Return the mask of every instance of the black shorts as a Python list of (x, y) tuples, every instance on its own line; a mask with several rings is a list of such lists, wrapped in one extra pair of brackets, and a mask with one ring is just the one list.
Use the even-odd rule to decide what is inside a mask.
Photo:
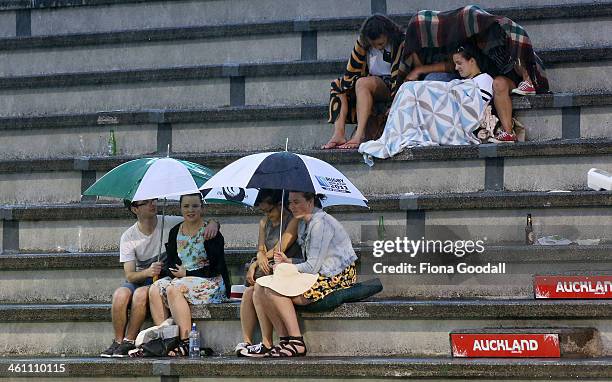
[(391, 90), (392, 85), (391, 82), (391, 76), (389, 75), (376, 75), (376, 77), (378, 77), (384, 82), (387, 87), (390, 92)]

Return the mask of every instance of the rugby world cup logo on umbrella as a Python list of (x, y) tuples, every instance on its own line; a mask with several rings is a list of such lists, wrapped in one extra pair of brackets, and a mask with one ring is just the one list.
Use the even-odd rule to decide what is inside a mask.
[(349, 189), (344, 180), (344, 179), (328, 177), (320, 176), (315, 176), (318, 182), (322, 189), (333, 192), (350, 193)]

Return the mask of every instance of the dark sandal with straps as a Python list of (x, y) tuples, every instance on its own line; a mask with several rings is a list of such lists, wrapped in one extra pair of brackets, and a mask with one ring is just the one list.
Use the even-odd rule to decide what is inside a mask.
[[(273, 358), (296, 357), (306, 356), (307, 352), (307, 349), (302, 336), (298, 337), (288, 337), (289, 341), (281, 342), (277, 345), (266, 355)], [(304, 348), (299, 352), (298, 347)]]
[(290, 338), (289, 336), (285, 336), (283, 337), (279, 337), (279, 344), (275, 345), (273, 345), (271, 349), (265, 354), (264, 353), (264, 357), (271, 357), (273, 353), (275, 353), (279, 351), (282, 347), (282, 344), (287, 342), (291, 339)]
[(187, 339), (179, 342), (179, 344), (174, 348), (168, 351), (167, 356), (172, 357), (187, 357), (189, 354), (189, 340)]

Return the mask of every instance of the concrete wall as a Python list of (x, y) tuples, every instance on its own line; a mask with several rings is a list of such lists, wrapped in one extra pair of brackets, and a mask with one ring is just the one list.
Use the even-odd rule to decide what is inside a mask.
[(129, 126), (105, 125), (96, 126), (58, 127), (35, 129), (22, 129), (0, 130), (0, 138), (4, 144), (0, 159), (27, 158), (38, 158), (88, 156), (104, 156), (109, 152), (107, 147), (110, 129), (115, 130), (118, 154), (129, 155), (142, 155), (157, 152), (157, 125), (146, 125)]
[(340, 0), (332, 2), (325, 0), (316, 0), (305, 2), (296, 2), (289, 0), (237, 0), (233, 1), (185, 1), (157, 2), (146, 4), (128, 4), (109, 6), (67, 8), (47, 10), (33, 10), (32, 15), (32, 35), (93, 32), (134, 29), (172, 27), (202, 25), (213, 25), (282, 20), (318, 18), (340, 16), (344, 17), (370, 15), (370, 0)]

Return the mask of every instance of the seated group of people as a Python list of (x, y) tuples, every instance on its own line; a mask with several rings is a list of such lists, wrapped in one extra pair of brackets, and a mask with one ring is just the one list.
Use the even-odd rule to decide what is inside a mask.
[[(261, 189), (254, 204), (264, 215), (260, 222), (257, 255), (250, 264), (246, 276), (247, 288), (243, 295), (240, 310), (243, 340), (236, 348), (236, 355), (250, 357), (286, 357), (306, 355), (307, 351), (297, 319), (294, 305), (307, 305), (322, 299), (334, 291), (350, 287), (356, 283), (355, 254), (348, 234), (339, 222), (321, 209), (321, 195), (301, 192), (289, 192), (286, 203), (282, 203), (282, 191)], [(135, 341), (149, 310), (154, 324), (159, 325), (171, 317), (178, 326), (180, 339), (177, 346), (167, 352), (167, 356), (187, 356), (189, 351), (189, 334), (192, 323), (192, 306), (227, 302), (231, 283), (224, 256), (224, 239), (219, 230), (220, 223), (204, 219), (203, 203), (201, 194), (181, 195), (180, 206), (182, 217), (157, 215), (157, 200), (124, 202), (137, 221), (122, 234), (120, 244), (120, 260), (123, 264), (127, 281), (114, 292), (112, 300), (113, 344), (100, 355), (104, 357), (127, 357), (129, 352), (136, 348)], [(253, 333), (259, 321), (263, 342), (253, 344)], [(274, 346), (273, 331), (277, 333), (280, 341)], [(167, 250), (160, 256), (162, 242)]]
[[(473, 81), (482, 93), (483, 104), (479, 109), (478, 119), (482, 119), (486, 107), (491, 101), (501, 126), (492, 141), (499, 142), (513, 142), (517, 140), (512, 115), (511, 94), (528, 95), (548, 91), (548, 84), (541, 61), (533, 51), (528, 37), (523, 28), (505, 17), (491, 15), (475, 6), (469, 6), (450, 12), (420, 11), (412, 19), (405, 30), (384, 15), (374, 15), (367, 18), (363, 23), (343, 76), (331, 83), (329, 110), (329, 122), (334, 124), (332, 137), (321, 149), (358, 149), (363, 153), (369, 151), (369, 145), (361, 146), (368, 140), (378, 139), (384, 131), (398, 127), (393, 124), (415, 124), (426, 130), (431, 120), (415, 120), (423, 117), (416, 112), (394, 119), (392, 113), (413, 96), (421, 97), (424, 90), (401, 92), (402, 88), (415, 86), (417, 81)], [(357, 124), (356, 129), (348, 141), (344, 130), (347, 123)], [(449, 107), (445, 113), (463, 113), (460, 107)], [(442, 142), (432, 137), (432, 144), (456, 144)], [(422, 146), (422, 142), (407, 142), (408, 146)], [(415, 103), (428, 102), (424, 96)], [(446, 91), (450, 94), (454, 89), (449, 85)]]

